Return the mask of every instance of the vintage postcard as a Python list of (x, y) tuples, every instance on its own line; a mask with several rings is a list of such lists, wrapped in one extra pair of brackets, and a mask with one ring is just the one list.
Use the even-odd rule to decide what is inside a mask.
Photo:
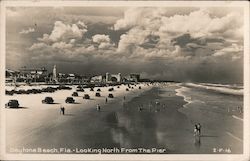
[(234, 2), (192, 1), (1, 1), (1, 146), (1, 160), (221, 160), (249, 160), (249, 53), (249, 2), (243, 1)]

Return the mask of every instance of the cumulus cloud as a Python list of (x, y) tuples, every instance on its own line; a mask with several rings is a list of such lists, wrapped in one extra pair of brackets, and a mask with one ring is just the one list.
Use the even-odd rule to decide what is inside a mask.
[[(161, 55), (157, 52), (163, 53), (164, 51), (166, 56), (170, 53), (176, 54), (176, 45), (180, 46), (182, 52), (193, 52), (198, 49), (201, 53), (203, 49), (207, 54), (204, 55), (213, 55), (215, 49), (212, 44), (219, 43), (221, 48), (223, 45), (228, 46), (228, 40), (232, 40), (241, 41), (241, 39), (243, 20), (239, 13), (233, 12), (221, 17), (212, 16), (209, 9), (201, 9), (193, 11), (188, 14), (184, 14), (182, 15), (176, 14), (172, 16), (166, 16), (162, 8), (158, 9), (150, 8), (131, 8), (126, 11), (123, 18), (117, 21), (114, 25), (114, 29), (117, 30), (125, 29), (129, 30), (126, 34), (122, 35), (119, 42), (118, 47), (118, 52), (126, 52), (130, 54), (138, 54), (138, 48), (143, 48), (147, 49), (151, 48), (155, 48), (154, 55)], [(147, 51), (142, 51), (147, 55), (153, 55), (151, 50), (147, 50), (152, 54), (147, 53)], [(230, 36), (228, 33), (232, 33), (233, 30), (235, 34)], [(179, 54), (179, 56), (183, 56), (186, 54)], [(190, 54), (195, 56), (197, 54)]]
[(70, 24), (64, 24), (64, 23), (60, 21), (56, 21), (54, 24), (54, 27), (51, 33), (49, 34), (44, 34), (42, 38), (38, 38), (39, 41), (50, 42), (55, 42), (62, 41), (67, 42), (73, 39), (77, 40), (82, 39), (83, 35), (87, 32), (87, 27), (84, 23), (80, 21), (79, 20), (77, 24), (68, 25)]
[(34, 28), (29, 28), (28, 29), (24, 29), (18, 33), (22, 34), (28, 34), (36, 31), (35, 30)]
[(114, 46), (114, 44), (112, 44), (109, 36), (110, 35), (99, 34), (92, 36), (92, 38), (93, 42), (98, 44), (98, 48), (101, 49), (108, 49)]
[[(125, 11), (123, 18), (117, 21), (114, 25), (114, 30), (128, 30), (125, 34), (121, 35), (117, 50), (120, 55), (138, 60), (143, 59), (146, 66), (147, 59), (154, 62), (158, 61), (158, 65), (163, 67), (155, 73), (145, 69), (145, 73), (154, 77), (174, 77), (177, 79), (189, 78), (190, 80), (199, 79), (195, 74), (198, 68), (203, 70), (203, 74), (200, 70), (196, 74), (205, 79), (209, 79), (205, 75), (210, 74), (210, 70), (217, 71), (217, 63), (220, 62), (220, 71), (218, 71), (222, 76), (224, 71), (229, 78), (231, 71), (234, 76), (235, 69), (229, 69), (229, 66), (235, 65), (239, 67), (242, 64), (236, 64), (242, 61), (243, 57), (242, 38), (243, 40), (243, 16), (238, 12), (230, 12), (221, 16), (217, 16), (208, 9), (197, 9), (185, 14), (175, 14), (170, 16), (163, 11), (169, 9), (142, 8), (132, 8)], [(182, 70), (179, 74), (180, 76), (169, 74), (176, 71), (176, 69)], [(163, 68), (166, 64), (172, 64), (167, 67)], [(215, 72), (213, 75), (219, 77)], [(164, 70), (170, 71), (170, 73), (165, 71)]]

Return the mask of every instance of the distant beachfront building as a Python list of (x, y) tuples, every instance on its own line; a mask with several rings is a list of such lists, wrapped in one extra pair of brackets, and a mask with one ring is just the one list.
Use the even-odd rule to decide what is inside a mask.
[(132, 73), (130, 74), (130, 78), (136, 82), (139, 82), (140, 80), (140, 74)]
[(58, 83), (62, 83), (73, 84), (83, 84), (89, 82), (89, 78), (87, 76), (74, 74), (72, 73), (68, 74), (60, 73), (59, 73), (57, 74), (58, 78)]
[(90, 82), (93, 83), (103, 83), (105, 78), (103, 77), (105, 76), (99, 75), (95, 76), (91, 77), (91, 78)]
[(106, 73), (106, 83), (121, 83), (122, 79), (121, 73), (115, 74)]
[(6, 69), (5, 76), (5, 82), (8, 83), (15, 83), (16, 81), (16, 79), (19, 73), (16, 71), (10, 69)]
[(48, 73), (47, 72), (46, 68), (45, 67), (39, 68), (31, 68), (23, 67), (19, 69), (19, 74), (17, 76), (17, 81), (20, 82), (27, 82), (25, 83), (34, 82), (44, 82), (46, 78)]
[(123, 81), (126, 82), (139, 82), (140, 80), (140, 74), (132, 73), (128, 75), (123, 78)]

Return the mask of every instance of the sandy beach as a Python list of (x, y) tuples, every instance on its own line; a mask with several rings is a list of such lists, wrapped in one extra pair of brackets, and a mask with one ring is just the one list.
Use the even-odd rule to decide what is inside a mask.
[[(24, 147), (29, 148), (47, 148), (47, 149), (60, 148), (141, 148), (139, 147), (166, 149), (163, 153), (183, 154), (197, 154), (202, 153), (206, 154), (227, 153), (226, 149), (230, 149), (232, 153), (242, 153), (243, 121), (239, 120), (241, 116), (236, 116), (233, 112), (233, 107), (240, 103), (241, 99), (237, 97), (239, 101), (232, 105), (229, 114), (226, 110), (227, 105), (231, 103), (230, 100), (236, 97), (211, 93), (211, 97), (224, 97), (224, 104), (218, 104), (215, 108), (215, 101), (213, 106), (207, 102), (203, 102), (194, 96), (198, 94), (201, 98), (201, 94), (196, 91), (192, 91), (193, 96), (187, 96), (187, 90), (182, 90), (187, 87), (181, 84), (169, 83), (167, 84), (141, 85), (142, 89), (138, 89), (138, 85), (129, 91), (126, 91), (126, 86), (114, 87), (114, 91), (108, 92), (108, 87), (100, 87), (102, 97), (94, 97), (95, 92), (91, 92), (88, 88), (83, 92), (78, 92), (80, 96), (74, 97), (77, 103), (73, 104), (65, 104), (64, 101), (67, 96), (71, 96), (76, 87), (71, 90), (67, 90), (57, 91), (54, 93), (6, 96), (6, 101), (10, 99), (18, 99), (20, 104), (24, 108), (16, 109), (6, 109), (6, 135), (7, 151), (10, 152), (13, 147), (20, 148)], [(199, 122), (202, 126), (202, 134), (198, 141), (193, 135), (193, 130), (194, 124)], [(41, 101), (45, 96), (50, 96), (54, 98), (56, 104), (42, 104)], [(66, 109), (66, 115), (59, 115), (59, 109), (62, 104)], [(116, 96), (112, 99), (108, 99), (108, 103), (104, 103), (108, 93), (112, 93)], [(85, 100), (81, 97), (86, 93), (90, 94), (91, 100)], [(101, 111), (97, 113), (96, 108), (97, 103), (101, 105)], [(216, 152), (220, 147), (225, 151)], [(71, 151), (71, 153), (76, 153), (76, 151)], [(234, 115), (239, 119), (235, 119)]]
[[(31, 147), (62, 147), (62, 143), (68, 146), (78, 145), (79, 141), (76, 137), (80, 130), (86, 133), (91, 132), (83, 128), (90, 127), (95, 127), (95, 121), (101, 121), (102, 117), (107, 114), (112, 110), (116, 110), (122, 106), (121, 102), (122, 102), (125, 96), (126, 101), (128, 101), (132, 98), (137, 96), (141, 93), (151, 88), (150, 86), (141, 85), (142, 89), (138, 89), (139, 85), (130, 91), (126, 91), (127, 86), (121, 84), (120, 88), (114, 87), (114, 91), (110, 92), (107, 90), (112, 87), (101, 87), (101, 97), (95, 97), (96, 91), (99, 87), (95, 87), (95, 91), (90, 91), (90, 89), (86, 87), (85, 92), (78, 92), (79, 96), (74, 98), (77, 102), (73, 104), (67, 104), (63, 101), (76, 90), (76, 86), (71, 90), (63, 90), (52, 93), (32, 94), (25, 94), (9, 96), (6, 96), (6, 102), (11, 99), (18, 99), (21, 108), (15, 109), (6, 109), (6, 143), (8, 147), (20, 147), (24, 146)], [(54, 104), (42, 104), (42, 100), (47, 96), (51, 96), (55, 100)], [(113, 94), (115, 98), (108, 98), (108, 106), (112, 105), (115, 106), (114, 108), (104, 107), (106, 99), (109, 93)], [(60, 115), (60, 108), (61, 106), (65, 107), (66, 113), (64, 116)], [(83, 99), (83, 94), (90, 94), (90, 100)], [(101, 108), (101, 113), (96, 111), (96, 104), (100, 104)], [(72, 124), (70, 124), (75, 121), (81, 121)], [(102, 127), (96, 127), (97, 131)], [(73, 128), (77, 128), (75, 132)]]

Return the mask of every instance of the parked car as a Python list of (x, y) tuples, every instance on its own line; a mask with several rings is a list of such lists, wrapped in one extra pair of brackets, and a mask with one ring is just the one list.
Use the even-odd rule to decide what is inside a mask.
[(126, 87), (126, 91), (129, 91), (128, 87), (127, 89)]
[(83, 98), (84, 99), (90, 99), (90, 96), (87, 94), (85, 94)]
[(95, 95), (96, 97), (100, 97), (101, 95), (98, 91)]
[(54, 103), (54, 101), (52, 97), (45, 97), (44, 101), (43, 99), (42, 102), (43, 103), (50, 104)]
[(114, 98), (113, 94), (110, 93), (108, 96), (110, 98)]
[(120, 88), (120, 86), (117, 86), (117, 88)]
[(10, 101), (6, 104), (5, 105), (6, 109), (7, 107), (12, 108), (18, 108), (19, 106), (19, 104), (18, 100), (8, 100)]
[(46, 90), (46, 92), (52, 93), (56, 91), (55, 90), (53, 87), (47, 87)]
[(73, 88), (63, 85), (59, 85), (61, 86), (57, 87), (57, 89), (62, 90), (71, 90)]
[(23, 91), (25, 90), (20, 90), (16, 91), (16, 94), (23, 94)]
[(65, 103), (75, 103), (75, 99), (74, 101), (73, 97), (67, 97), (65, 101)]
[(77, 92), (73, 92), (72, 96), (78, 96), (78, 93)]
[(37, 94), (39, 90), (37, 89), (33, 89), (31, 90), (33, 94)]
[(139, 89), (141, 89), (141, 86), (139, 86)]
[(108, 91), (113, 91), (115, 89), (113, 88), (109, 88)]
[(94, 91), (94, 88), (92, 87), (91, 86), (90, 91)]
[(6, 95), (12, 95), (16, 92), (14, 90), (8, 91), (7, 89), (5, 92)]
[(100, 92), (102, 90), (99, 88), (96, 90)]
[(28, 89), (27, 91), (26, 89), (26, 94), (31, 94), (32, 93), (32, 89)]
[(84, 92), (84, 89), (82, 88), (75, 90), (79, 92)]

